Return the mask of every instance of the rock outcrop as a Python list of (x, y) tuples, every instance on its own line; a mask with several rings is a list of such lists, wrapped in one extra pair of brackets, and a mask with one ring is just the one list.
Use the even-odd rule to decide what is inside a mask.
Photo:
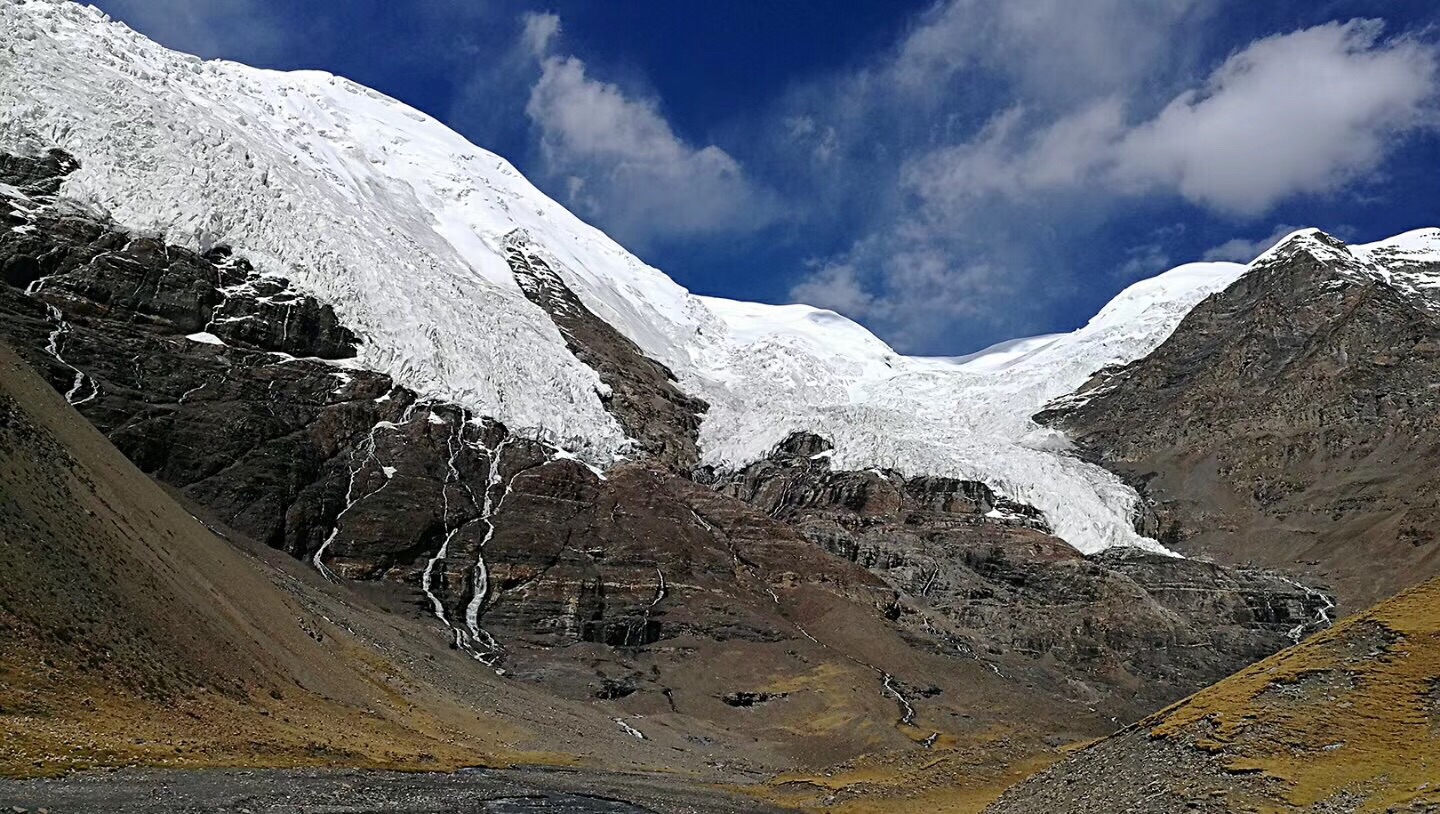
[(589, 310), (554, 271), (522, 231), (516, 231), (506, 237), (505, 256), (525, 296), (548, 314), (565, 339), (568, 350), (598, 374), (607, 391), (600, 394), (602, 402), (638, 447), (637, 456), (654, 459), (685, 472), (699, 463), (697, 440), (701, 418), (708, 407), (704, 400), (682, 393), (671, 370), (644, 355), (635, 344)]
[(780, 444), (769, 457), (729, 476), (704, 473), (720, 490), (756, 506), (832, 554), (859, 564), (885, 580), (895, 593), (885, 611), (922, 646), (942, 647), (983, 663), (996, 672), (1044, 684), (1124, 721), (1223, 677), (1328, 624), (1326, 597), (1261, 569), (1235, 569), (1132, 550), (1113, 549), (1087, 558), (1052, 535), (1035, 509), (998, 496), (983, 483), (932, 477), (907, 477), (891, 470), (835, 471), (830, 466), (830, 444), (817, 436), (799, 432)]
[(1414, 284), (1440, 273), (1440, 269), (1380, 253), (1359, 257), (1332, 236), (1301, 233), (1269, 254), (1233, 286), (1196, 307), (1167, 341), (1150, 356), (1119, 370), (1104, 371), (1082, 391), (1037, 417), (1070, 433), (1084, 454), (1128, 479), (1147, 496), (1153, 510), (1150, 531), (1177, 550), (1230, 563), (1251, 562), (1310, 574), (1339, 591), (1342, 607), (1360, 607), (1440, 572), (1440, 488), (1433, 472), (1440, 450), (1440, 307), (1433, 290)]

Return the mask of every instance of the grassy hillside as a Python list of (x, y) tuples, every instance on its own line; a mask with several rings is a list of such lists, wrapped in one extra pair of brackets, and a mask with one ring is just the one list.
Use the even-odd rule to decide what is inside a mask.
[(1425, 584), (1342, 623), (1300, 646), (1260, 663), (1148, 720), (1151, 738), (1181, 739), (1222, 758), (1227, 772), (1260, 774), (1279, 782), (1278, 797), (1284, 805), (1304, 808), (1339, 799), (1355, 799), (1362, 810), (1384, 811), (1422, 803), (1440, 805), (1440, 579)]
[(303, 569), (262, 551), (249, 552), (218, 537), (120, 454), (7, 348), (0, 344), (0, 672), (0, 775), (52, 774), (86, 766), (138, 763), (167, 766), (269, 766), (346, 765), (409, 768), (439, 768), (518, 761), (566, 762), (577, 758), (538, 754), (558, 731), (586, 734), (598, 754), (625, 736), (605, 719), (555, 708), (477, 669), (461, 655), (421, 644), (434, 638), (418, 626), (365, 607), (356, 597), (329, 588)]
[(1151, 811), (1386, 812), (1440, 810), (1440, 580), (1432, 580), (1230, 677), (1116, 735), (1088, 747), (1011, 790), (990, 810), (1010, 814), (1052, 811)]

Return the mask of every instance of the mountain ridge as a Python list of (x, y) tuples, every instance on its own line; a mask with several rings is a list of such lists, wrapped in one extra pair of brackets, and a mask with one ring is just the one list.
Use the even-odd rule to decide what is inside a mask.
[[(1435, 379), (1440, 337), (1440, 266), (1435, 230), (1415, 231), (1381, 243), (1352, 246), (1315, 229), (1294, 234), (1264, 255), (1234, 286), (1198, 305), (1155, 353), (1128, 365), (1100, 372), (1086, 387), (1054, 403), (1037, 418), (1073, 438), (1080, 453), (1126, 478), (1146, 494), (1151, 528), (1181, 552), (1228, 562), (1256, 562), (1312, 575), (1339, 588), (1348, 608), (1363, 607), (1440, 572), (1433, 541), (1436, 498), (1430, 472), (1437, 447)], [(1389, 567), (1370, 567), (1375, 555)]]
[[(199, 616), (271, 630), (285, 653), (381, 628), (387, 652), (363, 658), (362, 678), (398, 658), (421, 691), (416, 704), (468, 716), (452, 692), (483, 695), (485, 712), (436, 758), (446, 768), (543, 748), (532, 760), (640, 769), (673, 764), (691, 777), (732, 783), (773, 776), (755, 795), (825, 810), (950, 802), (972, 811), (1028, 768), (1059, 758), (1063, 742), (1097, 737), (1219, 679), (1219, 697), (1269, 655), (1306, 660), (1306, 639), (1361, 604), (1440, 568), (1433, 545), (1436, 378), (1440, 376), (1440, 229), (1353, 246), (1315, 229), (1296, 232), (1250, 264), (1193, 263), (1131, 285), (1074, 332), (1013, 340), (962, 358), (908, 358), (834, 311), (696, 297), (545, 197), (506, 162), (397, 101), (323, 72), (278, 73), (173, 54), (92, 10), (64, 0), (18, 0), (0, 6), (0, 333), (51, 388), (52, 421), (94, 423), (85, 445), (130, 460), (224, 538), (196, 537), (194, 557), (231, 543), (259, 557), (289, 599), (256, 589), (258, 610), (225, 593)], [(135, 541), (102, 536), (69, 573), (63, 560), (93, 535), (28, 541), (16, 606), (36, 614), (27, 626), (0, 624), (7, 641), (45, 638), (58, 656), (96, 666), (70, 627), (94, 621), (79, 599), (41, 595), (52, 582), (144, 593), (144, 570), (96, 565)], [(191, 594), (165, 581), (170, 611), (137, 613), (136, 635), (163, 641)], [(25, 493), (37, 522), (63, 524), (71, 498)], [(330, 753), (322, 739), (310, 759), (387, 766), (366, 744)], [(15, 471), (42, 470), (64, 455), (17, 445)], [(472, 729), (492, 720), (525, 725), (498, 745)], [(54, 709), (80, 721), (86, 700), (57, 694)], [(10, 663), (20, 682), (55, 681), (55, 674)], [(356, 699), (341, 663), (319, 671)], [(299, 629), (266, 613), (300, 604)], [(65, 748), (35, 737), (23, 756)], [(186, 664), (157, 643), (153, 662)], [(22, 727), (7, 701), (0, 724)], [(224, 578), (197, 566), (193, 583)]]
[(285, 74), (175, 54), (69, 0), (25, 0), (0, 10), (7, 41), (0, 147), (31, 152), (62, 144), (82, 166), (64, 182), (66, 198), (91, 206), (127, 228), (162, 232), (172, 242), (202, 253), (221, 243), (243, 251), (263, 275), (278, 275), (332, 307), (361, 338), (364, 363), (418, 392), (497, 419), (603, 466), (632, 455), (633, 442), (605, 408), (600, 376), (569, 353), (555, 324), (518, 289), (504, 256), (504, 236), (521, 227), (539, 256), (593, 313), (675, 374), (680, 390), (711, 405), (698, 433), (702, 463), (736, 468), (761, 458), (792, 431), (813, 431), (833, 440), (841, 465), (857, 469), (873, 466), (984, 481), (1014, 499), (1042, 508), (1061, 537), (1087, 552), (1113, 545), (1156, 546), (1133, 530), (1134, 493), (1104, 470), (1060, 454), (1029, 423), (1029, 414), (1082, 383), (1097, 368), (1144, 356), (1195, 301), (1229, 283), (1241, 265), (1204, 264), (1116, 298), (1131, 305), (1132, 323), (1097, 325), (1004, 372), (901, 356), (856, 323), (809, 306), (773, 306), (694, 296), (546, 198), (506, 163), (417, 111), (342, 79), (316, 72)]

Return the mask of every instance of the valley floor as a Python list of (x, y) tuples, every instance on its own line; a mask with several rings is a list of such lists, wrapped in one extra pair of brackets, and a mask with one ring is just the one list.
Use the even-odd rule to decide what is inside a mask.
[(77, 814), (102, 814), (208, 812), (327, 812), (407, 814), (523, 814), (537, 810), (565, 814), (646, 814), (650, 812), (763, 812), (775, 810), (746, 799), (728, 796), (713, 789), (690, 788), (665, 776), (527, 769), (468, 771), (453, 774), (335, 771), (131, 771), (80, 773), (61, 778), (29, 780), (0, 780), (0, 810), (34, 812), (42, 809)]

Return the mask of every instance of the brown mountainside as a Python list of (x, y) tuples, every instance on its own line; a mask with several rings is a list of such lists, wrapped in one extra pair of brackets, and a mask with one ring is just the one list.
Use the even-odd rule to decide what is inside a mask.
[(1163, 345), (1145, 359), (1098, 376), (1086, 389), (1037, 418), (1067, 430), (1084, 454), (1133, 482), (1153, 503), (1152, 532), (1182, 552), (1232, 564), (1249, 562), (1306, 573), (1337, 590), (1342, 610), (1363, 607), (1440, 572), (1440, 480), (1434, 476), (1440, 456), (1440, 306), (1431, 292), (1404, 285), (1403, 274), (1440, 270), (1377, 258), (1367, 267), (1356, 260), (1343, 243), (1322, 233), (1302, 233), (1270, 254), (1230, 288), (1197, 306)]
[(1440, 810), (1440, 580), (1432, 580), (1257, 664), (1113, 736), (1088, 747), (1010, 791), (988, 811), (998, 814), (1105, 813), (1117, 811), (1160, 814), (1180, 811), (1361, 812), (1415, 812)]
[(481, 675), (474, 676), (475, 703), (437, 691), (400, 665), (411, 630), (322, 594), (303, 573), (298, 577), (219, 538), (134, 467), (8, 349), (0, 344), (0, 539), (6, 570), (0, 582), (0, 770), (7, 774), (47, 773), (85, 766), (137, 762), (165, 765), (320, 765), (332, 763), (409, 767), (450, 767), (499, 759), (538, 740), (519, 719), (499, 720), (482, 700), (502, 693)]

